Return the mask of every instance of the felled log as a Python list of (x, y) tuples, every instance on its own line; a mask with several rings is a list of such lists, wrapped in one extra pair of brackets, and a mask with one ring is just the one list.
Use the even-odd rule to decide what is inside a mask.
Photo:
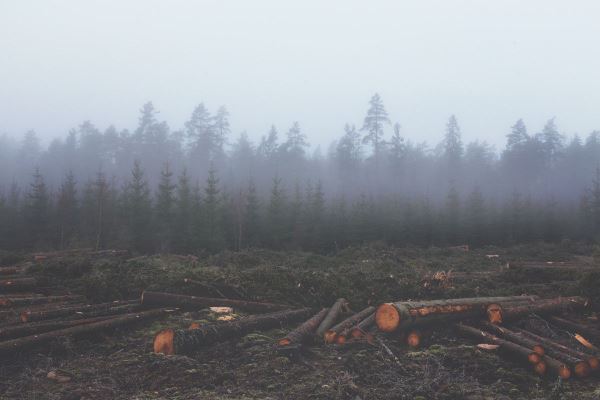
[[(323, 336), (326, 343), (332, 343), (337, 340), (335, 338), (345, 330), (350, 329), (359, 322), (371, 314), (375, 311), (375, 307), (369, 306), (353, 315), (327, 330)], [(344, 338), (342, 339), (345, 343), (345, 336), (341, 336)]]
[[(482, 330), (462, 323), (459, 323), (454, 325), (457, 331), (464, 336), (477, 340), (482, 340), (488, 343), (498, 345), (500, 350), (513, 356), (518, 359), (529, 363), (535, 365), (542, 362), (542, 356), (530, 349)], [(549, 359), (551, 365), (557, 368), (557, 372), (564, 379), (568, 379), (571, 374), (570, 370), (567, 366), (561, 365), (548, 358), (548, 359), (543, 361), (547, 364)], [(536, 373), (542, 374), (546, 372), (546, 368), (539, 368), (535, 369)]]
[(158, 332), (154, 339), (153, 347), (155, 353), (161, 353), (169, 355), (190, 353), (206, 345), (221, 341), (243, 336), (250, 332), (257, 330), (266, 330), (303, 320), (309, 316), (311, 311), (308, 307), (303, 309), (289, 310), (260, 315), (250, 316), (233, 321), (212, 323), (201, 326), (196, 329), (187, 330), (179, 329), (165, 329)]
[(494, 330), (510, 340), (531, 348), (539, 354), (542, 355), (547, 355), (569, 366), (570, 370), (574, 372), (577, 377), (587, 377), (591, 371), (591, 367), (585, 358), (581, 358), (564, 352), (558, 348), (546, 346), (540, 341), (520, 333), (489, 323), (484, 324), (486, 327)]
[(487, 306), (493, 303), (499, 303), (528, 298), (524, 296), (510, 296), (506, 297), (484, 297), (426, 301), (420, 302), (407, 302), (385, 303), (381, 305), (377, 308), (375, 319), (377, 325), (380, 330), (384, 332), (392, 332), (402, 325), (406, 327), (413, 325), (417, 325), (419, 320), (429, 319), (433, 316), (438, 316), (447, 315), (458, 319), (482, 316), (486, 313)]
[(115, 316), (102, 316), (93, 318), (61, 321), (46, 321), (35, 323), (22, 324), (0, 327), (0, 340), (5, 340), (32, 335), (34, 335), (42, 333), (91, 323), (113, 318)]
[(88, 318), (97, 316), (118, 314), (123, 313), (129, 313), (137, 311), (140, 306), (137, 301), (117, 301), (113, 302), (70, 307), (63, 307), (54, 309), (34, 311), (30, 310), (24, 311), (19, 315), (22, 322), (29, 322), (47, 320), (55, 318), (68, 317)]
[(523, 329), (515, 328), (516, 331), (537, 341), (542, 344), (545, 348), (554, 349), (558, 351), (562, 352), (576, 358), (587, 361), (588, 364), (592, 371), (597, 370), (600, 366), (600, 360), (594, 355), (586, 354), (582, 352), (555, 341), (549, 338), (543, 337), (532, 332)]
[(591, 339), (600, 344), (600, 330), (590, 326), (572, 321), (567, 319), (555, 316), (549, 318), (551, 322), (561, 327), (572, 331), (578, 333), (585, 335), (589, 339)]
[(100, 321), (47, 332), (6, 341), (0, 343), (0, 354), (9, 354), (28, 350), (56, 339), (61, 339), (68, 336), (75, 336), (96, 333), (107, 330), (122, 327), (136, 322), (159, 317), (167, 314), (170, 310), (162, 309), (156, 309), (137, 313), (133, 313), (120, 316)]
[(63, 296), (46, 296), (24, 297), (0, 297), (0, 307), (16, 307), (34, 305), (50, 303), (61, 302), (79, 302), (84, 300), (84, 296), (78, 295), (65, 295)]
[(191, 310), (213, 306), (227, 306), (252, 312), (269, 312), (285, 310), (291, 307), (287, 305), (241, 300), (218, 298), (199, 297), (160, 292), (144, 291), (141, 296), (141, 303), (143, 306), (156, 307), (175, 307)]
[(375, 326), (375, 313), (373, 313), (364, 319), (351, 329), (350, 334), (351, 338), (357, 339), (366, 336), (371, 327)]
[(533, 262), (512, 262), (508, 264), (508, 269), (524, 269), (553, 270), (576, 271), (593, 270), (597, 268), (593, 265), (589, 265), (573, 262), (554, 262), (550, 261), (546, 262), (535, 261)]
[(8, 291), (23, 290), (32, 289), (36, 287), (37, 283), (36, 278), (20, 278), (16, 279), (4, 279), (0, 280), (0, 291), (4, 291), (4, 292)]
[(484, 322), (483, 325), (485, 328), (491, 331), (495, 334), (499, 335), (506, 339), (518, 344), (522, 346), (530, 349), (535, 352), (541, 356), (545, 355), (546, 351), (545, 347), (540, 342), (504, 327), (499, 326), (488, 322)]
[(12, 307), (7, 307), (0, 310), (0, 319), (20, 321), (22, 313), (29, 311), (34, 312), (47, 311), (51, 311), (63, 309), (67, 307), (81, 307), (87, 305), (82, 303), (70, 303), (68, 304), (64, 302), (54, 302), (52, 303), (48, 303), (26, 306), (18, 307), (10, 308)]
[(335, 323), (343, 309), (347, 308), (348, 304), (347, 300), (343, 298), (338, 298), (335, 302), (329, 310), (329, 311), (317, 329), (315, 334), (317, 338), (322, 338), (326, 331), (330, 329)]
[(509, 303), (505, 305), (495, 303), (488, 306), (487, 309), (488, 321), (495, 324), (501, 324), (504, 322), (517, 319), (533, 313), (538, 314), (547, 314), (565, 312), (577, 308), (583, 308), (588, 304), (587, 300), (578, 296), (572, 297), (560, 297), (552, 299), (547, 299), (526, 303), (519, 303), (517, 304)]
[(314, 334), (316, 330), (329, 311), (329, 308), (323, 308), (323, 309), (292, 331), (290, 332), (283, 338), (278, 341), (279, 346), (286, 346), (296, 344), (300, 344)]

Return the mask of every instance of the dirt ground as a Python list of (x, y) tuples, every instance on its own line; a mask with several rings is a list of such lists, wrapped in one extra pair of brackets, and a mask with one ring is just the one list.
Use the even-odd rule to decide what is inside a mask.
[[(172, 315), (166, 319), (143, 323), (133, 328), (73, 339), (65, 338), (45, 347), (0, 361), (0, 399), (434, 399), (600, 399), (600, 381), (598, 377), (566, 381), (536, 377), (527, 366), (494, 353), (477, 349), (471, 341), (461, 339), (448, 328), (431, 331), (421, 348), (412, 351), (394, 337), (384, 337), (383, 341), (398, 358), (399, 364), (377, 343), (358, 343), (341, 346), (316, 343), (296, 353), (282, 354), (274, 347), (275, 340), (285, 335), (286, 329), (252, 333), (242, 338), (210, 346), (188, 356), (168, 356), (153, 354), (151, 346), (154, 333), (165, 327), (187, 327), (191, 321), (210, 321), (216, 318), (209, 310)], [(354, 310), (391, 300), (473, 296), (478, 295), (537, 294), (543, 296), (570, 295), (599, 296), (600, 273), (594, 272), (576, 273), (502, 270), (501, 274), (486, 274), (481, 271), (498, 271), (508, 262), (519, 260), (575, 260), (588, 265), (595, 265), (594, 248), (570, 243), (551, 246), (542, 245), (470, 250), (395, 248), (377, 244), (344, 250), (334, 255), (253, 250), (236, 253), (228, 252), (208, 257), (159, 256), (115, 259), (90, 259), (73, 257), (33, 264), (29, 271), (50, 285), (60, 285), (87, 296), (93, 301), (137, 298), (144, 288), (159, 289), (199, 295), (237, 297), (315, 307), (330, 305), (337, 297), (346, 297)], [(462, 279), (438, 282), (432, 276), (438, 271), (477, 272)], [(58, 383), (47, 378), (47, 372), (57, 370), (71, 378), (69, 382)], [(201, 285), (183, 283), (184, 277), (200, 281)], [(497, 258), (485, 257), (497, 253)]]

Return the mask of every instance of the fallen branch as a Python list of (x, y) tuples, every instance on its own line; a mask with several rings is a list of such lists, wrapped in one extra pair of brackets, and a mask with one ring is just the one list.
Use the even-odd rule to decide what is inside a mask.
[(140, 306), (136, 299), (132, 301), (119, 301), (104, 303), (70, 307), (64, 307), (52, 309), (35, 311), (31, 310), (23, 311), (20, 315), (21, 322), (29, 322), (47, 320), (55, 318), (66, 317), (88, 318), (93, 317), (107, 315), (136, 312)]
[(161, 353), (169, 355), (190, 353), (203, 346), (237, 337), (243, 336), (255, 330), (265, 330), (275, 328), (307, 318), (310, 314), (310, 308), (290, 310), (271, 313), (243, 318), (235, 321), (207, 324), (191, 330), (173, 329), (164, 329), (157, 333), (154, 339), (153, 349), (155, 353)]
[(37, 283), (36, 278), (20, 278), (16, 279), (4, 279), (0, 280), (0, 291), (5, 291), (3, 292), (17, 290), (32, 289), (36, 287)]
[(23, 297), (0, 297), (0, 307), (16, 307), (25, 306), (36, 305), (59, 302), (80, 302), (84, 300), (84, 296), (78, 295), (65, 295), (63, 296), (45, 296)]
[(103, 316), (94, 318), (62, 321), (47, 321), (36, 323), (18, 324), (4, 327), (0, 327), (0, 340), (7, 340), (52, 331), (100, 321), (113, 318), (115, 316)]
[(501, 324), (504, 322), (517, 319), (533, 313), (538, 314), (548, 314), (564, 312), (577, 308), (582, 308), (588, 306), (588, 301), (581, 297), (576, 296), (574, 297), (560, 297), (552, 299), (546, 299), (533, 302), (523, 303), (509, 303), (504, 305), (500, 304), (492, 304), (487, 307), (488, 320), (492, 323), (497, 324)]

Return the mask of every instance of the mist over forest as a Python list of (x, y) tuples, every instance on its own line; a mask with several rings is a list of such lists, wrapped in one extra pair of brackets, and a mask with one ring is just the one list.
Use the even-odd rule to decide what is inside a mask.
[(88, 120), (43, 148), (34, 130), (26, 132), (20, 140), (0, 135), (0, 248), (60, 249), (71, 246), (110, 247), (130, 247), (142, 252), (194, 252), (262, 246), (278, 249), (299, 249), (326, 251), (373, 240), (415, 245), (506, 244), (537, 241), (590, 240), (600, 231), (600, 131), (592, 131), (586, 137), (565, 136), (553, 117), (543, 126), (529, 127), (521, 118), (506, 130), (506, 146), (497, 150), (483, 141), (463, 143), (459, 119), (449, 116), (446, 126), (441, 126), (439, 143), (419, 142), (417, 132), (403, 132), (401, 121), (391, 120), (382, 98), (376, 93), (365, 105), (365, 114), (348, 123), (340, 122), (338, 138), (326, 148), (311, 148), (301, 122), (290, 122), (289, 126), (270, 128), (257, 143), (250, 140), (247, 132), (232, 133), (226, 106), (210, 111), (202, 103), (195, 107), (184, 127), (171, 128), (151, 101), (141, 107), (137, 128), (120, 130), (112, 126), (102, 131)]

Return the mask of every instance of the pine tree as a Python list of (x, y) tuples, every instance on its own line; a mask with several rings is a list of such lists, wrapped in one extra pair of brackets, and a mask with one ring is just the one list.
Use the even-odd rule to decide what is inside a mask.
[(283, 145), (285, 150), (288, 155), (299, 158), (305, 156), (305, 147), (308, 147), (308, 143), (306, 140), (306, 135), (301, 131), (300, 126), (298, 122), (294, 122), (292, 126), (287, 133), (287, 140)]
[(446, 127), (446, 131), (443, 144), (444, 148), (444, 155), (451, 168), (457, 167), (463, 154), (463, 146), (461, 138), (461, 132), (456, 118), (453, 114), (449, 119)]
[(24, 214), (29, 247), (35, 247), (40, 245), (44, 246), (49, 244), (47, 241), (49, 228), (50, 216), (50, 200), (48, 191), (44, 179), (39, 170), (39, 168), (35, 168), (33, 176), (33, 180), (30, 186), (30, 190), (27, 194), (27, 202), (25, 206)]
[(272, 248), (281, 249), (286, 241), (287, 235), (286, 212), (286, 197), (284, 188), (282, 186), (281, 179), (277, 177), (273, 179), (273, 181), (269, 203), (267, 211), (267, 224), (266, 229), (269, 243)]
[(468, 245), (479, 246), (485, 243), (486, 239), (486, 232), (485, 219), (486, 217), (485, 202), (483, 195), (479, 187), (477, 186), (472, 191), (466, 201), (465, 218), (465, 230), (467, 234)]
[(553, 119), (548, 120), (543, 129), (540, 135), (542, 141), (544, 145), (544, 149), (548, 158), (549, 158), (550, 162), (554, 162), (557, 154), (563, 147), (563, 136), (559, 133), (555, 123), (555, 118), (551, 118)]
[(400, 175), (403, 161), (405, 157), (406, 149), (406, 145), (404, 139), (399, 132), (401, 127), (399, 123), (395, 123), (393, 129), (393, 134), (390, 140), (389, 147), (389, 155), (392, 172), (397, 178)]
[(216, 175), (216, 171), (212, 167), (209, 171), (205, 189), (202, 209), (203, 221), (203, 233), (202, 242), (205, 248), (211, 252), (215, 252), (223, 249), (225, 245), (225, 241), (223, 229), (223, 222), (222, 205), (219, 187), (219, 180)]
[(77, 230), (77, 222), (79, 219), (79, 215), (76, 185), (76, 181), (73, 174), (70, 170), (63, 182), (58, 196), (57, 213), (58, 220), (59, 246), (60, 249), (64, 249), (73, 239)]
[(522, 119), (519, 119), (511, 128), (511, 132), (507, 136), (507, 146), (506, 144), (507, 151), (511, 151), (523, 146), (529, 139), (526, 127)]
[(175, 192), (176, 186), (172, 181), (173, 174), (170, 168), (169, 163), (165, 163), (161, 173), (161, 179), (158, 186), (158, 192), (156, 196), (155, 214), (156, 218), (157, 234), (159, 242), (160, 252), (169, 252), (171, 248), (171, 242), (173, 237)]
[(377, 164), (381, 153), (384, 142), (383, 138), (384, 132), (383, 128), (385, 124), (391, 124), (388, 114), (380, 97), (376, 92), (369, 101), (369, 109), (364, 119), (362, 130), (368, 132), (363, 139), (363, 143), (368, 143), (372, 144), (374, 157)]
[(256, 188), (252, 180), (248, 184), (247, 192), (245, 198), (244, 223), (246, 235), (246, 246), (256, 247), (261, 244), (260, 235), (260, 202), (257, 195)]
[(193, 231), (194, 221), (194, 202), (189, 180), (186, 169), (184, 169), (179, 177), (177, 187), (177, 196), (175, 202), (174, 222), (172, 246), (173, 250), (178, 253), (183, 253), (190, 252), (194, 247)]
[(144, 172), (139, 162), (135, 160), (131, 175), (131, 179), (125, 189), (125, 208), (124, 210), (127, 223), (127, 234), (132, 246), (136, 251), (145, 252), (151, 251), (153, 244), (153, 240), (151, 228), (152, 224), (151, 215), (152, 217), (152, 207), (149, 186), (144, 176)]

